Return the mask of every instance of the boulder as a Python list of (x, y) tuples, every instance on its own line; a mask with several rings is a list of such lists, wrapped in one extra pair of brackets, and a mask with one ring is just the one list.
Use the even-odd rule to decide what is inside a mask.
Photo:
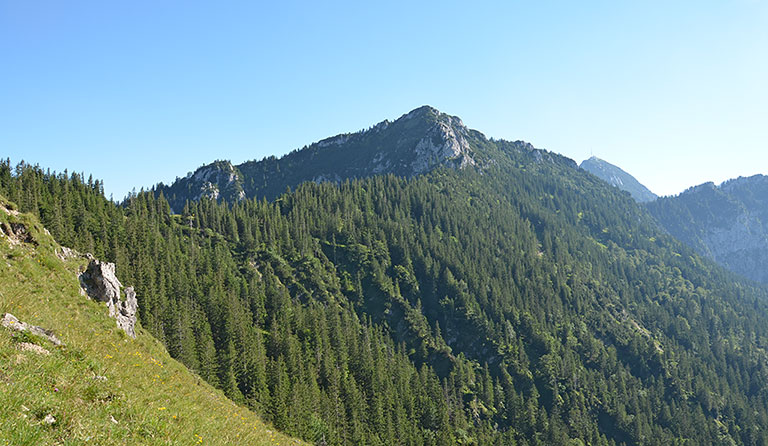
[(5, 313), (0, 321), (0, 325), (9, 329), (22, 332), (27, 331), (34, 335), (47, 339), (55, 345), (60, 346), (65, 344), (55, 336), (52, 331), (36, 326), (22, 322), (13, 315), (9, 313)]
[(114, 263), (103, 262), (94, 259), (90, 261), (88, 267), (80, 276), (81, 285), (88, 297), (94, 300), (106, 303), (108, 307), (110, 316), (116, 319), (117, 325), (131, 337), (135, 339), (135, 327), (138, 304), (135, 291), (132, 286), (124, 289), (125, 298), (121, 299), (123, 286), (115, 275), (115, 267)]

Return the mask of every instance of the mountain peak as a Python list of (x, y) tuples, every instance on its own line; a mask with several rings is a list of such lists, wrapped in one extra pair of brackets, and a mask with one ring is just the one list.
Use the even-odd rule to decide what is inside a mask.
[(368, 129), (355, 133), (340, 134), (320, 141), (303, 150), (287, 155), (284, 159), (294, 157), (299, 159), (305, 150), (312, 154), (313, 162), (319, 156), (334, 156), (340, 152), (347, 152), (341, 162), (332, 164), (329, 172), (321, 172), (310, 179), (314, 181), (340, 180), (347, 178), (358, 178), (378, 174), (394, 173), (399, 176), (410, 177), (428, 172), (442, 165), (461, 168), (476, 164), (473, 155), (473, 151), (468, 141), (469, 131), (460, 118), (441, 112), (433, 107), (425, 105), (408, 112), (394, 121), (385, 120)]
[(454, 126), (466, 129), (461, 119), (461, 118), (444, 113), (437, 109), (429, 105), (424, 105), (409, 112), (396, 121), (415, 119), (422, 119), (433, 122), (442, 122), (448, 125)]
[(180, 210), (186, 202), (206, 198), (233, 202), (246, 197), (273, 199), (305, 182), (335, 182), (388, 174), (408, 178), (424, 174), (443, 167), (458, 169), (475, 167), (484, 168), (497, 164), (508, 156), (520, 162), (565, 162), (570, 167), (577, 167), (573, 161), (533, 147), (524, 141), (510, 141), (488, 139), (481, 133), (466, 127), (460, 118), (440, 111), (430, 105), (423, 105), (404, 114), (392, 121), (384, 120), (364, 130), (332, 136), (293, 151), (280, 158), (272, 156), (234, 166), (229, 161), (218, 161), (203, 167), (184, 178), (179, 178), (170, 186), (159, 184), (154, 191), (164, 195), (173, 209)]
[(393, 121), (385, 120), (367, 129), (352, 133), (341, 134), (324, 139), (277, 159), (271, 157), (234, 166), (227, 161), (218, 161), (201, 168), (170, 186), (159, 185), (158, 190), (162, 190), (174, 209), (180, 208), (186, 200), (196, 200), (204, 197), (233, 201), (247, 196), (273, 198), (283, 193), (287, 187), (293, 188), (306, 181), (322, 182), (326, 181), (339, 182), (344, 180), (386, 174), (409, 177), (427, 173), (439, 167), (464, 168), (477, 165), (476, 154), (470, 142), (472, 135), (460, 118), (442, 112), (425, 104), (405, 114)]
[(591, 156), (590, 158), (582, 162), (580, 167), (601, 179), (621, 189), (630, 193), (636, 202), (648, 202), (656, 200), (657, 196), (636, 180), (633, 176), (616, 166), (595, 156)]
[(409, 118), (413, 117), (429, 115), (438, 115), (443, 114), (439, 110), (429, 105), (423, 105), (412, 110), (403, 116)]

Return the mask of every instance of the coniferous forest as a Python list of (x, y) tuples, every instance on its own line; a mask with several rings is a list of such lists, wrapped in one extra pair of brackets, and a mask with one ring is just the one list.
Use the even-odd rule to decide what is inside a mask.
[(116, 264), (121, 281), (137, 288), (141, 326), (162, 341), (172, 355), (236, 401), (256, 410), (280, 430), (323, 445), (767, 445), (768, 437), (768, 295), (762, 287), (738, 278), (667, 235), (631, 197), (577, 168), (565, 157), (521, 150), (519, 144), (492, 140), (483, 142), (494, 163), (459, 170), (443, 168), (408, 179), (390, 175), (333, 183), (306, 183), (270, 201), (259, 197), (235, 202), (189, 201), (174, 213), (163, 194), (144, 190), (117, 204), (104, 197), (102, 182), (74, 173), (53, 173), (31, 165), (0, 164), (0, 194), (39, 217), (58, 242)]

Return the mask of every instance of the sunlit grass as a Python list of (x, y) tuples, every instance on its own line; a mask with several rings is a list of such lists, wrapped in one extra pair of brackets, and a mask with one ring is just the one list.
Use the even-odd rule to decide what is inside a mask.
[[(255, 414), (235, 404), (170, 357), (160, 343), (139, 327), (135, 341), (126, 336), (107, 315), (107, 308), (80, 295), (75, 272), (85, 264), (83, 260), (60, 261), (55, 255), (53, 241), (31, 217), (24, 215), (13, 216), (0, 209), (0, 222), (22, 222), (30, 229), (39, 246), (26, 243), (11, 245), (6, 237), (0, 237), (0, 315), (7, 312), (28, 323), (51, 329), (66, 345), (58, 348), (44, 339), (16, 333), (0, 327), (0, 445), (39, 445), (212, 444), (287, 445), (300, 443), (281, 434), (259, 420)], [(35, 343), (49, 351), (49, 356), (19, 349), (21, 342)]]

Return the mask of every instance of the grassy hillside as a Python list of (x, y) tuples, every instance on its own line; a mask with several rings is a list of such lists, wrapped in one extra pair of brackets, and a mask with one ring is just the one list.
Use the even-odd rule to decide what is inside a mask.
[[(0, 227), (22, 222), (28, 230), (32, 239), (12, 240), (7, 235), (0, 237), (0, 314), (11, 313), (22, 321), (52, 330), (66, 345), (58, 348), (43, 338), (0, 328), (0, 445), (39, 445), (210, 444), (288, 445), (301, 443), (276, 432), (246, 409), (235, 404), (169, 356), (162, 344), (139, 327), (135, 341), (126, 336), (108, 316), (106, 307), (81, 296), (75, 272), (87, 262), (82, 259), (62, 261), (55, 255), (56, 243), (33, 217), (15, 212), (12, 206), (0, 198)], [(39, 353), (23, 349), (24, 343), (37, 344), (51, 354)]]

